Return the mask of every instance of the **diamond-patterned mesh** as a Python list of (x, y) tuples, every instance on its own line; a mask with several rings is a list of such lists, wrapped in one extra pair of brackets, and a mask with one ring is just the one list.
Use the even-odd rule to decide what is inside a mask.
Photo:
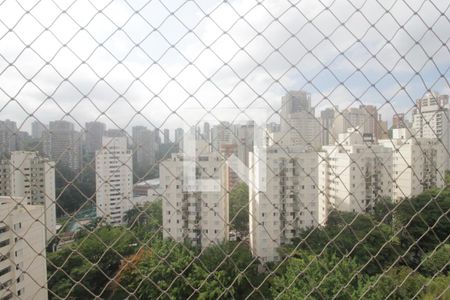
[(450, 299), (449, 254), (450, 160), (449, 48), (450, 26), (448, 1), (271, 0), (195, 1), (128, 0), (103, 1), (3, 0), (0, 9), (0, 299), (438, 299)]

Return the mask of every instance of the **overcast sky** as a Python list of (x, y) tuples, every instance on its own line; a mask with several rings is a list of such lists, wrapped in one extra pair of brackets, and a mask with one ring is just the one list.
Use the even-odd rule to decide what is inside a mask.
[[(411, 109), (414, 101), (430, 89), (442, 93), (449, 93), (450, 39), (449, 2), (445, 0), (422, 1), (333, 1), (233, 0), (224, 2), (208, 0), (184, 1), (99, 1), (26, 0), (19, 5), (15, 0), (0, 1), (0, 119), (14, 119), (27, 131), (35, 118), (45, 123), (55, 119), (67, 119), (83, 126), (86, 121), (98, 119), (111, 127), (130, 128), (135, 125), (142, 125), (172, 128), (205, 120), (260, 118), (270, 116), (280, 105), (281, 96), (288, 90), (304, 89), (310, 92), (317, 111), (332, 104), (344, 108), (350, 105), (369, 104), (377, 105), (385, 118), (390, 119), (393, 111), (406, 112)], [(245, 117), (241, 111), (249, 112)]]

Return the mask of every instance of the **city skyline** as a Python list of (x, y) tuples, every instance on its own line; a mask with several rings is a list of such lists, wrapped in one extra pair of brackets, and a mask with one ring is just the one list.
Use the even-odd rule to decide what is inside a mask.
[(111, 299), (282, 299), (450, 299), (450, 46), (450, 0), (339, 0), (36, 0), (28, 1), (0, 0), (0, 300)]
[[(16, 119), (19, 125), (31, 115), (45, 123), (67, 117), (82, 124), (99, 118), (110, 127), (113, 120), (121, 129), (134, 117), (140, 125), (146, 125), (146, 115), (158, 127), (180, 128), (180, 114), (192, 124), (188, 111), (180, 112), (185, 108), (205, 109), (235, 106), (246, 107), (256, 104), (266, 107), (268, 102), (278, 104), (287, 90), (310, 90), (314, 103), (320, 103), (318, 107), (334, 104), (345, 107), (356, 100), (360, 104), (382, 106), (382, 114), (392, 114), (393, 110), (404, 112), (429, 89), (445, 94), (450, 94), (447, 71), (449, 66), (445, 51), (437, 51), (445, 39), (447, 28), (441, 22), (431, 22), (441, 18), (436, 9), (445, 7), (445, 1), (441, 0), (422, 5), (400, 2), (364, 3), (355, 14), (355, 7), (333, 2), (333, 11), (321, 10), (323, 4), (312, 1), (303, 1), (294, 7), (287, 1), (266, 0), (263, 6), (256, 1), (239, 0), (224, 4), (219, 1), (197, 4), (182, 4), (176, 14), (171, 16), (169, 11), (177, 6), (130, 4), (120, 2), (91, 4), (80, 2), (69, 9), (72, 19), (58, 14), (66, 5), (56, 6), (50, 1), (43, 0), (38, 6), (9, 4), (2, 8), (1, 16), (6, 26), (11, 26), (20, 20), (22, 41), (17, 39), (12, 33), (5, 34), (0, 43), (5, 46), (3, 56), (6, 62), (15, 61), (14, 66), (20, 73), (7, 66), (2, 75), (0, 101), (0, 110), (5, 119)], [(26, 8), (31, 9), (34, 17), (20, 18)], [(135, 10), (143, 5), (142, 16), (153, 21), (147, 23)], [(153, 25), (158, 31), (142, 35), (142, 28), (151, 30)], [(52, 34), (41, 34), (41, 30), (51, 25)], [(231, 119), (232, 113), (222, 110), (225, 119)], [(415, 17), (415, 9), (420, 9), (420, 18)], [(387, 8), (390, 16), (381, 19)], [(23, 48), (26, 42), (32, 43), (29, 49)], [(432, 33), (426, 24), (434, 24)], [(102, 14), (96, 15), (97, 9), (102, 9)], [(44, 66), (50, 60), (52, 68)], [(15, 60), (21, 54), (25, 59)], [(26, 81), (33, 75), (33, 82)], [(349, 26), (357, 32), (349, 32)], [(360, 14), (369, 16), (365, 20)], [(416, 45), (413, 38), (420, 40)], [(179, 115), (172, 114), (176, 109)]]
[[(245, 115), (241, 118), (236, 120), (235, 116), (228, 119), (213, 117), (198, 120), (192, 124), (188, 124), (184, 123), (176, 125), (173, 127), (155, 127), (153, 123), (146, 121), (142, 123), (137, 122), (128, 124), (125, 129), (117, 126), (113, 124), (96, 119), (88, 120), (84, 123), (76, 121), (69, 117), (53, 120), (49, 119), (47, 123), (40, 120), (28, 120), (26, 128), (19, 127), (21, 121), (5, 118), (0, 121), (11, 121), (16, 123), (17, 132), (25, 132), (33, 137), (33, 132), (39, 129), (39, 134), (42, 134), (42, 131), (48, 131), (48, 126), (51, 121), (64, 121), (73, 124), (74, 128), (82, 132), (88, 132), (88, 125), (91, 123), (100, 123), (104, 125), (109, 129), (114, 130), (118, 130), (126, 132), (128, 137), (132, 138), (132, 133), (133, 127), (138, 127), (142, 126), (152, 130), (159, 131), (160, 138), (164, 139), (164, 130), (170, 129), (170, 140), (175, 141), (175, 131), (180, 128), (184, 130), (196, 126), (202, 128), (206, 122), (212, 126), (220, 124), (222, 122), (227, 122), (231, 121), (233, 125), (243, 124), (249, 121), (254, 121), (254, 119), (248, 118), (248, 115), (254, 116), (259, 115), (255, 112), (261, 111), (262, 107), (257, 107), (254, 113)], [(417, 101), (423, 98), (431, 92), (425, 90), (422, 97), (415, 99), (413, 104), (405, 111), (396, 111), (386, 116), (380, 110), (381, 120), (386, 121), (389, 127), (395, 126), (393, 119), (396, 115), (403, 115), (410, 123), (412, 120), (412, 115)], [(357, 102), (349, 106), (330, 105), (317, 110), (317, 106), (311, 105), (315, 112), (313, 117), (320, 118), (322, 113), (330, 109), (342, 113), (346, 110), (363, 106), (370, 106), (371, 104)], [(268, 119), (262, 119), (260, 124), (276, 122), (282, 121), (279, 117), (271, 117)], [(296, 91), (291, 90), (280, 97), (280, 105), (276, 111), (278, 115), (282, 113), (282, 106), (281, 99), (288, 93)], [(264, 109), (269, 116), (274, 115), (274, 111), (268, 109)], [(432, 91), (433, 94), (445, 96), (447, 94)], [(240, 108), (233, 108), (229, 107), (225, 110), (235, 110), (239, 112)], [(33, 129), (33, 123), (42, 127), (38, 129)]]

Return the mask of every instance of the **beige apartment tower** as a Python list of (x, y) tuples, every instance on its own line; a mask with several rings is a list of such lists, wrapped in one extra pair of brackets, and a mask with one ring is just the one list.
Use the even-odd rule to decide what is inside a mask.
[(47, 283), (46, 252), (44, 209), (43, 205), (28, 205), (26, 199), (19, 197), (0, 196), (0, 299), (29, 299), (44, 300), (48, 299)]

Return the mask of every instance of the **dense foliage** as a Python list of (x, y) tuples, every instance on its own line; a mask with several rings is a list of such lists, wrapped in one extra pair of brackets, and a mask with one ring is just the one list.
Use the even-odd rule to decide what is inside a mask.
[[(252, 256), (247, 242), (228, 242), (202, 250), (188, 245), (162, 239), (161, 231), (162, 217), (161, 200), (129, 211), (126, 216), (127, 226), (114, 228), (105, 227), (79, 233), (74, 244), (49, 255), (49, 288), (53, 293), (51, 298), (93, 299), (95, 294), (107, 299), (211, 299), (271, 299), (277, 297), (281, 299), (400, 299), (450, 299), (450, 278), (449, 274), (450, 248), (448, 241), (450, 226), (447, 216), (450, 206), (450, 190), (443, 191), (431, 190), (411, 199), (405, 199), (395, 206), (385, 199), (377, 203), (372, 213), (362, 214), (332, 212), (325, 227), (305, 230), (294, 243), (280, 248), (282, 260), (262, 268)], [(231, 215), (239, 220), (239, 212), (235, 208), (243, 203), (246, 193), (245, 186), (238, 186), (231, 196)], [(245, 231), (242, 221), (232, 225)]]
[(229, 200), (230, 214), (229, 216), (232, 229), (236, 230), (243, 233), (248, 233), (249, 215), (249, 206), (248, 201), (249, 193), (248, 186), (244, 183), (239, 183), (236, 187), (232, 189), (229, 196)]
[(55, 172), (55, 180), (57, 217), (63, 217), (77, 212), (81, 208), (89, 207), (95, 205), (95, 195), (96, 191), (95, 182), (95, 168), (94, 163), (85, 166), (81, 171), (77, 172), (63, 165), (57, 165)]

